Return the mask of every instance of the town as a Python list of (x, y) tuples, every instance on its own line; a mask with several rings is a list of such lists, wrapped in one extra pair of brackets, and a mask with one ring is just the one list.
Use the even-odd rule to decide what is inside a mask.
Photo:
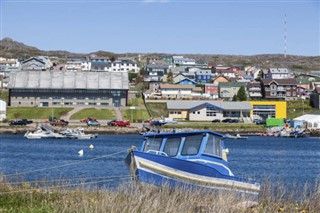
[[(132, 99), (142, 97), (149, 115), (138, 118), (134, 115), (135, 121), (142, 121), (149, 118), (156, 120), (166, 118), (177, 121), (208, 121), (214, 123), (225, 123), (266, 124), (266, 119), (295, 119), (299, 124), (291, 124), (293, 128), (298, 125), (315, 131), (320, 128), (320, 115), (304, 116), (304, 108), (297, 117), (287, 116), (287, 101), (300, 101), (302, 107), (306, 104), (316, 112), (320, 107), (319, 103), (320, 87), (320, 71), (301, 72), (290, 70), (285, 67), (274, 67), (244, 66), (233, 64), (218, 64), (214, 62), (177, 55), (152, 56), (140, 55), (114, 58), (92, 54), (86, 57), (70, 57), (63, 59), (57, 57), (35, 56), (26, 59), (18, 58), (0, 58), (1, 90), (3, 94), (7, 94), (7, 100), (1, 100), (1, 120), (8, 121), (7, 114), (7, 109), (19, 107), (58, 108), (63, 107), (113, 109), (140, 109), (132, 104)], [(166, 114), (152, 114), (148, 108), (148, 103), (165, 103)], [(124, 119), (120, 110), (115, 119), (120, 120)], [(129, 115), (125, 118), (134, 122), (133, 117)]]

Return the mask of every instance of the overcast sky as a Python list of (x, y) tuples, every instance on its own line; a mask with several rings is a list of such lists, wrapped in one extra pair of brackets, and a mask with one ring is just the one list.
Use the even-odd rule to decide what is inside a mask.
[(145, 53), (162, 53), (181, 54), (185, 53), (204, 54), (235, 54), (240, 55), (273, 54), (284, 54), (285, 14), (287, 18), (286, 30), (287, 34), (287, 54), (297, 55), (320, 56), (320, 5), (319, 0), (300, 1), (268, 0), (224, 1), (204, 0), (194, 1), (164, 0), (160, 1), (152, 0), (139, 1), (121, 0), (81, 0), (1, 0), (1, 38), (8, 37), (43, 50), (65, 50), (80, 53), (88, 53), (100, 50), (122, 53), (132, 52)]

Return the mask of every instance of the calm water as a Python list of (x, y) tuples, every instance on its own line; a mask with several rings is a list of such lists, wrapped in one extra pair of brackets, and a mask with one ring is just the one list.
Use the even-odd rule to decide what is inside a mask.
[[(17, 180), (17, 176), (12, 174), (19, 174), (18, 177), (29, 181), (49, 179), (69, 179), (90, 178), (90, 181), (101, 181), (98, 185), (111, 186), (115, 186), (120, 183), (118, 178), (109, 182), (103, 181), (108, 177), (114, 176), (127, 178), (129, 174), (124, 163), (124, 159), (126, 155), (126, 151), (132, 144), (140, 148), (141, 144), (142, 136), (138, 135), (101, 135), (97, 138), (92, 140), (48, 139), (40, 140), (28, 140), (23, 138), (23, 135), (0, 135), (0, 156), (1, 162), (0, 173), (9, 177), (13, 180)], [(283, 179), (287, 184), (305, 183), (306, 181), (313, 182), (320, 177), (320, 138), (300, 138), (296, 139), (253, 136), (246, 140), (228, 140), (224, 142), (230, 151), (228, 157), (230, 168), (236, 176), (251, 178), (260, 181), (267, 178), (273, 180)], [(84, 150), (84, 156), (80, 157), (77, 152), (82, 149)], [(102, 157), (114, 153), (123, 151), (125, 152), (107, 157)], [(91, 143), (96, 147), (92, 150), (88, 149)], [(98, 158), (95, 160), (88, 159)]]

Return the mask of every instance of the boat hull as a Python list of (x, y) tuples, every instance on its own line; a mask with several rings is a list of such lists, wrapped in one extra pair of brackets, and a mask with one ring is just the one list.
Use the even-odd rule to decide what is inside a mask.
[(169, 185), (169, 187), (184, 186), (201, 187), (226, 191), (231, 191), (248, 195), (257, 199), (260, 188), (260, 185), (254, 182), (232, 176), (221, 174), (217, 168), (200, 163), (188, 160), (184, 160), (136, 151), (131, 151), (131, 161), (127, 159), (127, 163), (130, 167), (131, 175), (139, 181), (160, 186), (165, 185)]

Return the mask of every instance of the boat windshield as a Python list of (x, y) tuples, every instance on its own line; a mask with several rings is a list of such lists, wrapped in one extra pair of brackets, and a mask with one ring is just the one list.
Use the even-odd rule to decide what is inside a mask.
[(184, 144), (182, 150), (181, 155), (185, 155), (183, 156), (190, 155), (197, 155), (199, 151), (200, 146), (202, 142), (203, 136), (204, 138), (203, 134), (198, 134), (200, 135), (194, 135), (186, 136)]
[(160, 149), (162, 142), (163, 138), (151, 138), (147, 137), (146, 140), (145, 146), (144, 148), (144, 152), (148, 152), (149, 150), (156, 151), (160, 151)]
[(181, 141), (181, 140), (180, 136), (179, 138), (168, 138), (165, 144), (163, 152), (164, 151), (169, 157), (173, 157), (177, 155), (180, 145)]
[(206, 145), (204, 152), (204, 154), (219, 156), (220, 156), (221, 158), (222, 154), (221, 139), (218, 138), (213, 135), (210, 134), (207, 142)]

